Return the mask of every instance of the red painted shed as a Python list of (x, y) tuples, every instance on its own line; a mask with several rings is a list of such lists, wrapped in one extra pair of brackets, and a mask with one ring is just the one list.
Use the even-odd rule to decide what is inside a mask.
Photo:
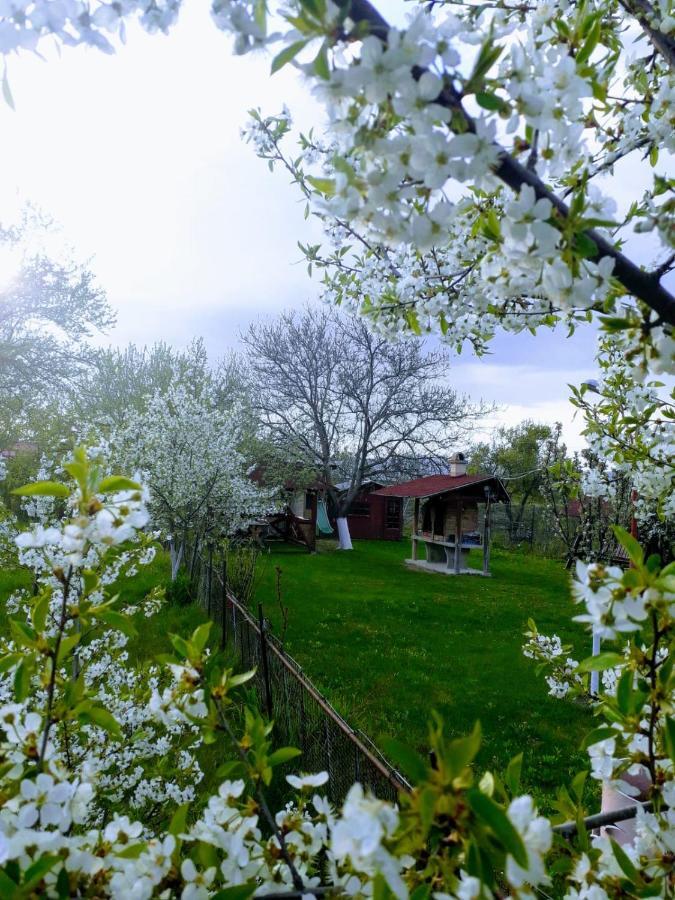
[(396, 496), (381, 496), (380, 491), (382, 484), (373, 480), (363, 485), (359, 493), (351, 504), (347, 517), (350, 534), (353, 539), (401, 540), (403, 531), (403, 502), (401, 498)]

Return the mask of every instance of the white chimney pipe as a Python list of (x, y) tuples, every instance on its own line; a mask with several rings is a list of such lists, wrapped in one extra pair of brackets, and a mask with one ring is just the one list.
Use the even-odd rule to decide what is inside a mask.
[(467, 471), (467, 460), (463, 453), (457, 452), (449, 459), (449, 474), (452, 476), (458, 476), (465, 475)]

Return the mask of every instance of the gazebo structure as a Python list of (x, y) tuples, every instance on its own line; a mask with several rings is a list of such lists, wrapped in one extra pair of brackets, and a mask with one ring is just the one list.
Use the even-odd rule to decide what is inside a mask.
[[(450, 575), (468, 574), (489, 576), (491, 505), (496, 502), (510, 502), (509, 495), (500, 479), (495, 476), (481, 474), (467, 475), (464, 454), (455, 454), (450, 463), (450, 473), (446, 475), (433, 475), (386, 487), (374, 492), (374, 496), (408, 498), (414, 499), (412, 539), (412, 558), (405, 561), (409, 565), (425, 570)], [(483, 569), (470, 568), (468, 564), (468, 551), (483, 547)], [(483, 507), (482, 529), (480, 525), (479, 507)]]

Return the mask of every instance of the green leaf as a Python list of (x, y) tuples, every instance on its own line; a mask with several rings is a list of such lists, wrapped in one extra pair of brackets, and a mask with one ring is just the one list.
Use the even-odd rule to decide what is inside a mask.
[(17, 665), (22, 659), (21, 653), (9, 653), (0, 658), (0, 674), (5, 674)]
[(322, 80), (326, 81), (330, 80), (330, 68), (328, 60), (327, 44), (325, 41), (321, 46), (313, 64), (314, 71)]
[(629, 671), (624, 671), (618, 681), (616, 691), (616, 698), (619, 711), (626, 715), (628, 714), (630, 705), (630, 697), (632, 690), (633, 673)]
[(178, 806), (172, 817), (169, 825), (168, 832), (175, 837), (186, 831), (187, 825), (187, 819), (190, 806), (189, 801)]
[(597, 245), (593, 239), (584, 232), (582, 231), (574, 234), (574, 248), (579, 255), (587, 259), (591, 259), (598, 255), (598, 250)]
[(5, 900), (12, 900), (14, 898), (19, 896), (18, 889), (18, 885), (6, 873), (3, 869), (0, 869), (0, 896)]
[(45, 855), (39, 857), (33, 864), (26, 869), (22, 886), (23, 893), (28, 894), (37, 887), (47, 873), (57, 864), (62, 862), (61, 857), (53, 855)]
[(138, 859), (147, 849), (147, 844), (144, 842), (140, 842), (129, 846), (120, 851), (116, 851), (116, 855), (122, 858), (131, 859)]
[(630, 859), (625, 852), (615, 840), (610, 837), (610, 840), (615, 857), (621, 869), (632, 884), (640, 884), (642, 880), (638, 872)]
[(10, 631), (13, 639), (18, 645), (30, 648), (34, 648), (37, 640), (37, 633), (26, 623), (16, 619), (10, 619)]
[(208, 622), (196, 628), (191, 637), (191, 642), (200, 654), (203, 651), (208, 641), (212, 623)]
[(409, 776), (414, 784), (418, 784), (427, 780), (429, 771), (428, 765), (419, 753), (401, 741), (391, 738), (386, 738), (382, 741), (383, 749), (387, 756)]
[(671, 716), (666, 717), (664, 736), (664, 741), (667, 752), (671, 760), (675, 762), (675, 720)]
[(184, 659), (188, 659), (190, 656), (190, 648), (187, 641), (179, 635), (175, 634), (170, 634), (169, 637), (172, 644), (177, 653)]
[(24, 701), (30, 693), (31, 683), (31, 672), (25, 658), (15, 670), (14, 677), (14, 695), (17, 702), (20, 703)]
[(32, 609), (31, 616), (32, 622), (36, 632), (43, 632), (50, 606), (51, 594), (47, 589), (39, 596)]
[(482, 108), (493, 111), (499, 111), (505, 108), (507, 105), (503, 99), (491, 92), (481, 91), (476, 94), (476, 101)]
[(274, 74), (282, 68), (296, 56), (309, 42), (309, 38), (292, 43), (286, 47), (273, 59), (271, 69), (271, 74)]
[(618, 525), (613, 525), (612, 529), (618, 541), (627, 552), (631, 561), (635, 566), (639, 567), (643, 564), (644, 558), (644, 552), (638, 541), (627, 531)]
[(577, 671), (580, 673), (585, 673), (593, 671), (603, 671), (621, 665), (625, 662), (625, 657), (619, 653), (608, 651), (589, 657), (580, 662)]
[(246, 769), (243, 763), (239, 760), (231, 760), (220, 765), (216, 771), (216, 777), (228, 779), (243, 777), (246, 773)]
[(117, 475), (112, 475), (104, 478), (98, 485), (98, 491), (102, 493), (112, 493), (120, 491), (136, 491), (141, 490), (141, 485), (125, 476)]
[(284, 763), (301, 755), (301, 751), (299, 749), (292, 747), (284, 747), (276, 750), (268, 757), (268, 764), (273, 767)]
[(382, 874), (378, 872), (373, 881), (373, 887), (372, 896), (373, 900), (389, 900), (395, 896), (386, 881)]
[(61, 640), (57, 661), (57, 666), (60, 666), (78, 644), (79, 644), (81, 636), (79, 633), (75, 633), (66, 637)]
[(212, 895), (212, 900), (247, 900), (254, 895), (257, 888), (257, 884), (249, 882), (241, 885), (235, 885), (221, 889)]
[(601, 17), (597, 16), (581, 48), (576, 55), (576, 60), (577, 66), (582, 65), (588, 61), (599, 42), (601, 34)]
[(472, 789), (466, 794), (470, 807), (479, 819), (490, 828), (508, 853), (512, 855), (517, 864), (526, 869), (528, 865), (528, 859), (526, 849), (520, 836), (503, 809), (490, 798), (477, 789)]
[(427, 835), (434, 821), (436, 804), (436, 791), (432, 786), (428, 786), (421, 791), (419, 795), (419, 807), (420, 819), (425, 833)]
[(98, 706), (91, 706), (88, 710), (83, 710), (80, 714), (80, 718), (89, 721), (105, 730), (118, 740), (122, 741), (123, 737), (122, 729), (119, 724), (109, 711), (102, 707)]
[(475, 757), (480, 747), (481, 741), (481, 727), (479, 722), (476, 722), (472, 733), (468, 736), (451, 741), (444, 750), (444, 758), (450, 769), (453, 777), (459, 776)]
[(50, 481), (40, 481), (14, 489), (11, 493), (15, 495), (24, 496), (52, 496), (60, 498), (66, 498), (70, 496), (70, 491), (68, 487), (58, 482)]
[(618, 732), (614, 729), (608, 726), (601, 726), (588, 733), (584, 738), (582, 742), (581, 749), (586, 749), (591, 746), (602, 741), (619, 736)]
[(332, 196), (335, 192), (335, 182), (333, 179), (325, 178), (320, 178), (309, 175), (307, 175), (306, 180), (319, 192), (327, 196)]

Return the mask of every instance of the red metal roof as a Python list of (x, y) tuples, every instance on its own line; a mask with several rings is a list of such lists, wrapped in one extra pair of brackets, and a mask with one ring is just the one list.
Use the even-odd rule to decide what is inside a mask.
[(498, 477), (482, 474), (453, 476), (449, 475), (435, 475), (422, 477), (396, 485), (390, 485), (371, 493), (375, 496), (412, 497), (421, 498), (453, 491), (473, 485), (490, 482), (495, 486), (503, 499), (508, 501), (509, 495)]

